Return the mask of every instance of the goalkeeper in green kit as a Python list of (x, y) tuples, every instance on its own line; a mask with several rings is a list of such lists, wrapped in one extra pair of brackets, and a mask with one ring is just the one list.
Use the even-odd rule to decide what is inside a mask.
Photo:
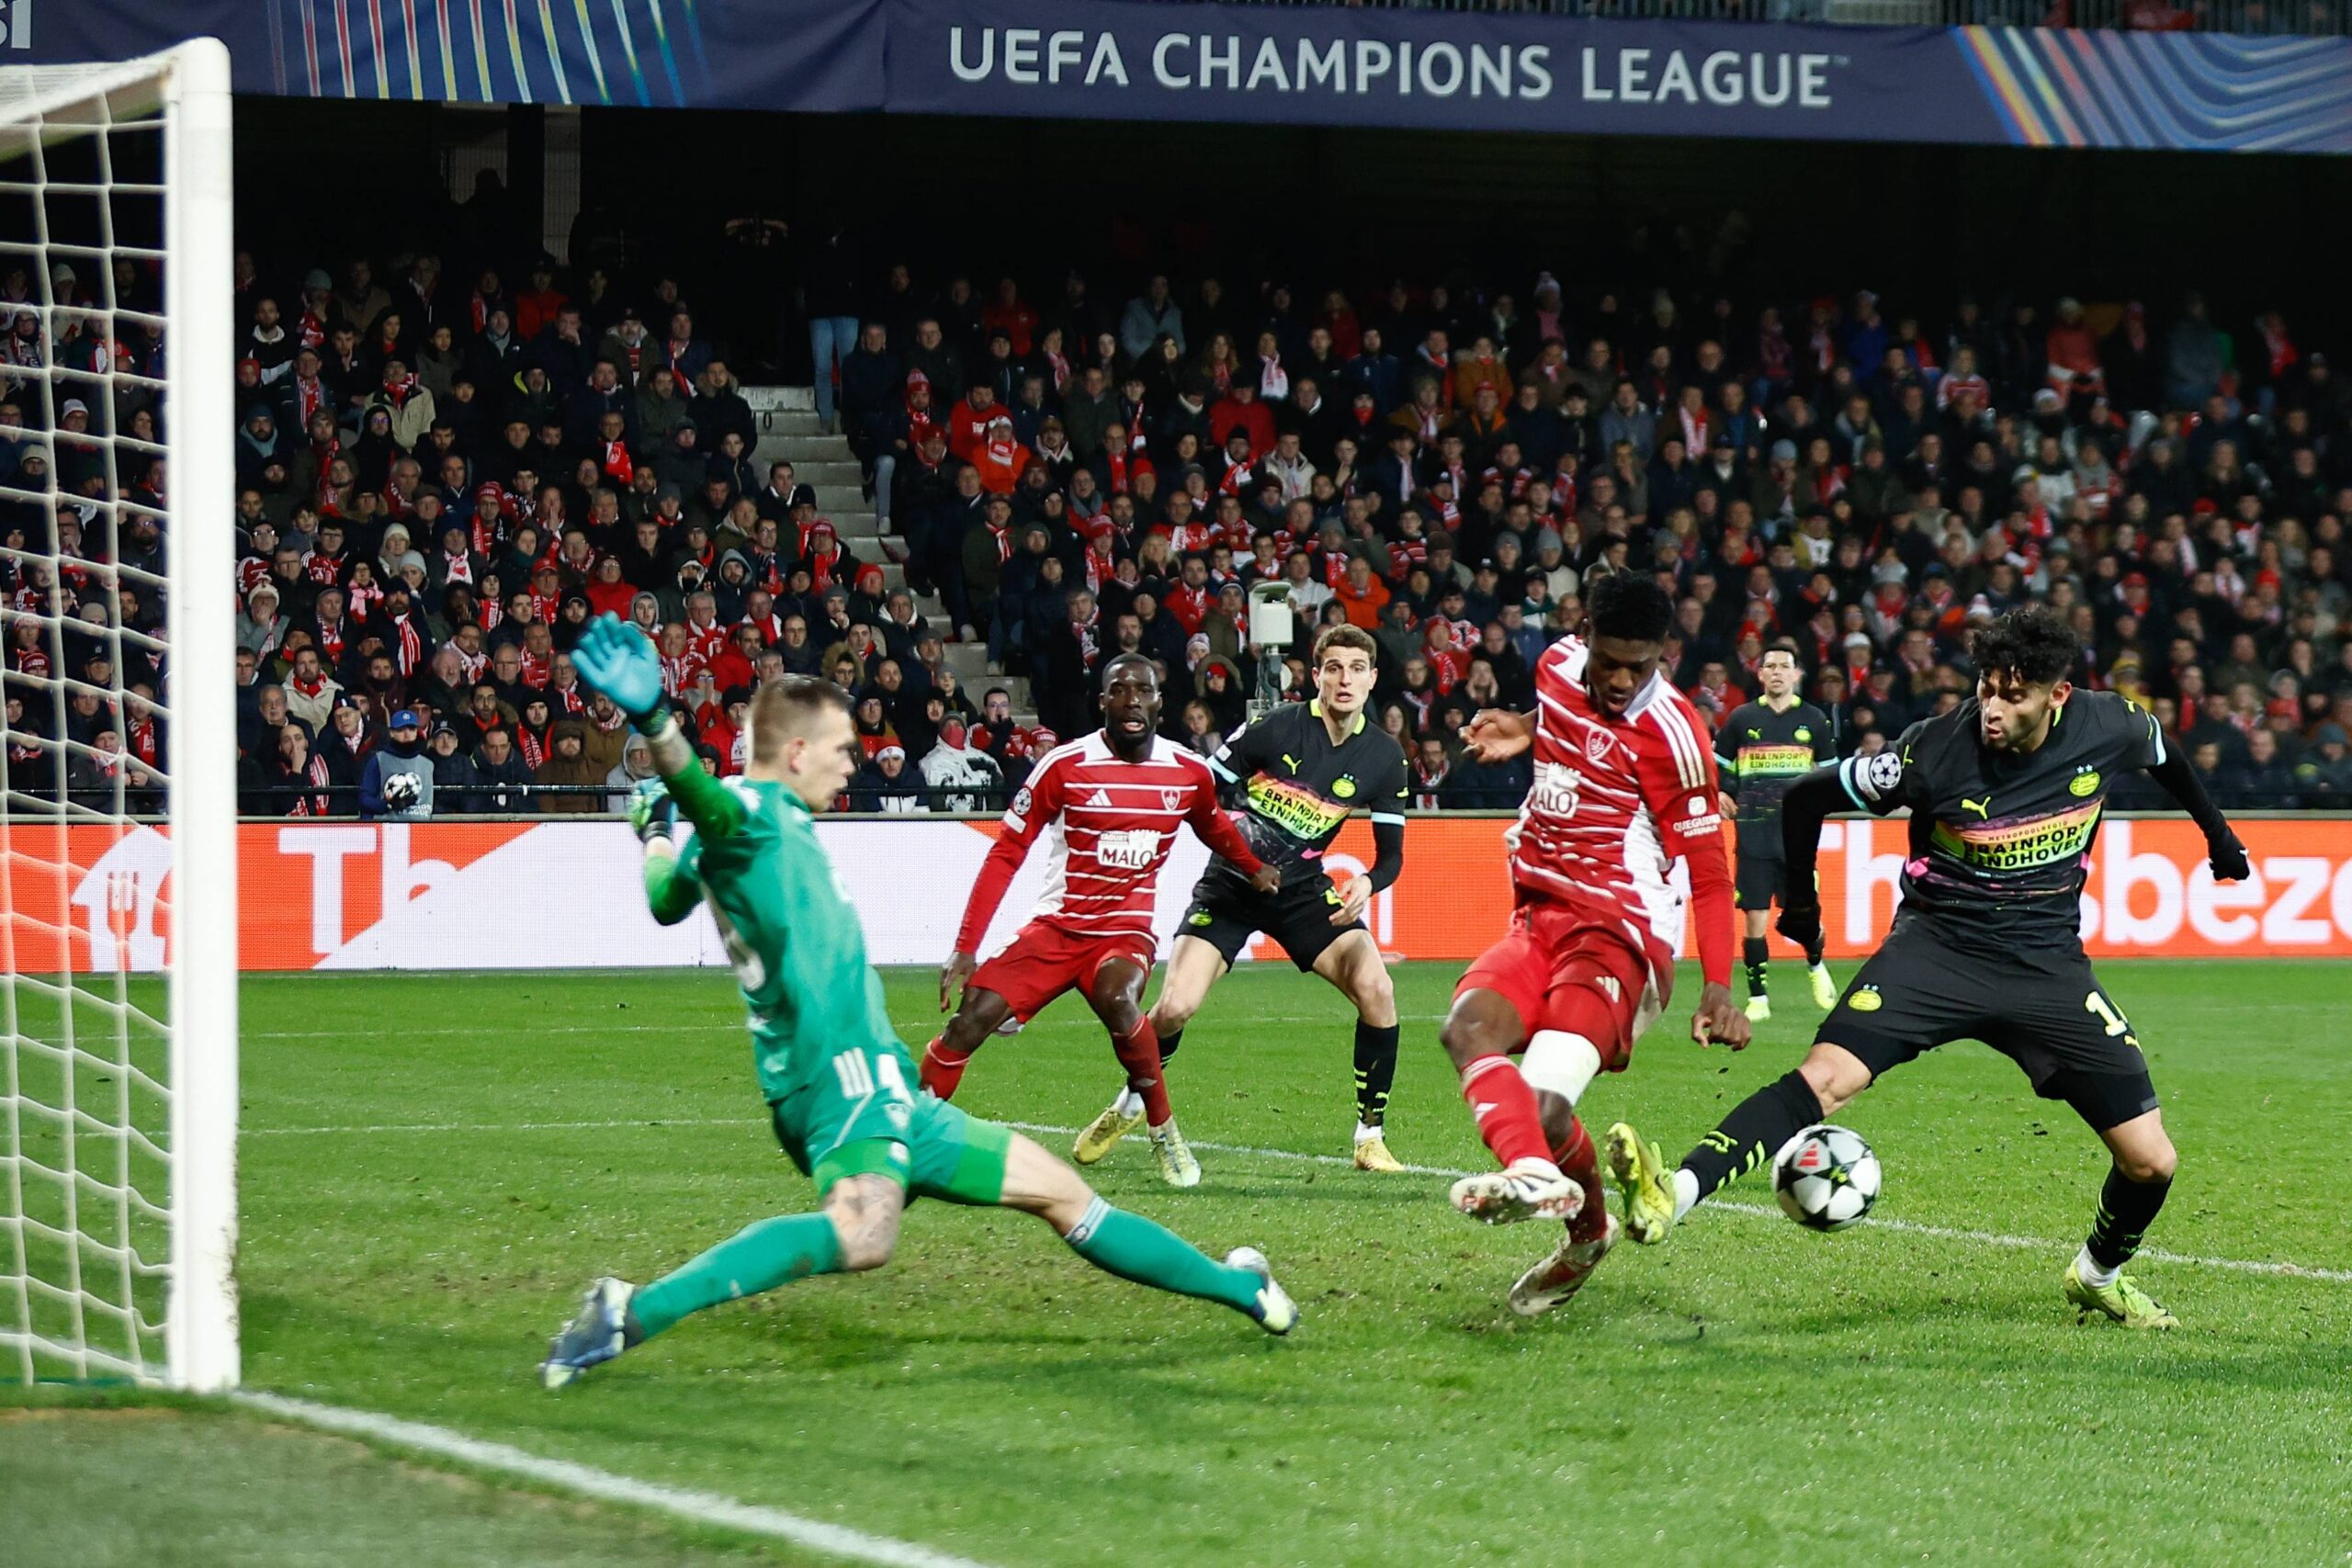
[[(1139, 1283), (1225, 1303), (1280, 1336), (1299, 1315), (1257, 1249), (1237, 1248), (1220, 1264), (1152, 1221), (1112, 1207), (1072, 1170), (1028, 1139), (916, 1090), (917, 1068), (888, 1021), (879, 976), (867, 964), (859, 917), (818, 840), (811, 818), (842, 792), (859, 755), (847, 701), (832, 682), (789, 675), (762, 685), (752, 706), (750, 762), (744, 776), (722, 784), (707, 774), (663, 700), (658, 654), (638, 631), (606, 614), (589, 627), (571, 655), (582, 682), (623, 709), (650, 741), (663, 787), (647, 786), (631, 809), (644, 849), (645, 890), (656, 919), (673, 924), (707, 902), (723, 937), (749, 1010), (755, 1067), (779, 1144), (820, 1191), (820, 1212), (765, 1218), (647, 1285), (599, 1279), (540, 1367), (546, 1386), (559, 1388), (697, 1311), (814, 1275), (876, 1269), (890, 1259), (910, 1195), (1034, 1213), (1093, 1266)], [(695, 831), (683, 849), (671, 837), (673, 817), (683, 816)]]

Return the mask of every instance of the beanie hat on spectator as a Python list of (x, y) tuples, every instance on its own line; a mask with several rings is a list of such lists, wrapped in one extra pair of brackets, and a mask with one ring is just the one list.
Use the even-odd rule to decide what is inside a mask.
[(331, 276), (324, 269), (314, 267), (307, 272), (302, 282), (302, 291), (306, 293), (331, 289), (333, 286)]
[(2342, 725), (2333, 722), (2328, 722), (2319, 727), (2313, 742), (2318, 746), (2337, 745), (2352, 746), (2352, 737)]
[(1770, 459), (1776, 462), (1794, 462), (1797, 457), (1797, 450), (1793, 441), (1784, 438), (1774, 442), (1770, 449)]
[(906, 760), (907, 754), (903, 748), (896, 745), (886, 745), (876, 752), (876, 760), (877, 763), (894, 758), (902, 762)]

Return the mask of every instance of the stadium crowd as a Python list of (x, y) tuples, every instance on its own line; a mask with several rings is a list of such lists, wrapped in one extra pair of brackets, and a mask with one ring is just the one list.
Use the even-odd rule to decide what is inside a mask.
[[(1464, 760), (1458, 737), (1478, 706), (1527, 703), (1532, 664), (1598, 572), (1656, 570), (1679, 601), (1671, 676), (1712, 716), (1738, 705), (1765, 648), (1792, 646), (1846, 751), (1869, 750), (1966, 694), (1968, 628), (2030, 598), (2064, 609), (2086, 648), (2077, 682), (2147, 702), (2233, 807), (2352, 802), (2352, 572), (2341, 538), (2352, 489), (2346, 387), (2278, 314), (2225, 328), (2200, 303), (1956, 302), (1940, 320), (1887, 310), (1874, 293), (1758, 302), (1527, 280), (1400, 282), (1370, 292), (1150, 276), (1129, 297), (1102, 298), (1075, 271), (1034, 302), (1017, 282), (861, 268), (846, 247), (822, 246), (799, 265), (823, 422), (857, 454), (885, 548), (946, 612), (943, 634), (875, 560), (858, 560), (788, 463), (757, 464), (752, 411), (676, 277), (628, 288), (599, 268), (572, 278), (548, 256), (452, 278), (430, 253), (266, 281), (240, 256), (236, 449), (242, 782), (248, 811), (267, 815), (609, 810), (647, 768), (618, 714), (581, 690), (566, 651), (590, 616), (609, 611), (644, 626), (715, 772), (740, 770), (749, 694), (780, 671), (822, 675), (851, 690), (868, 764), (850, 790), (853, 807), (989, 810), (1044, 749), (1092, 725), (1094, 673), (1111, 652), (1139, 648), (1164, 665), (1170, 736), (1205, 751), (1241, 720), (1261, 678), (1298, 694), (1313, 630), (1342, 620), (1371, 631), (1384, 651), (1374, 717), (1408, 756), (1421, 807), (1512, 807), (1526, 775)], [(94, 375), (154, 366), (160, 329), (122, 330), (63, 265), (42, 292), (23, 265), (0, 270), (10, 378), (0, 400), (0, 485), (7, 488), (11, 790), (138, 795), (162, 756), (155, 716), (164, 472), (152, 442), (153, 389)], [(1005, 689), (962, 690), (944, 653), (960, 637), (1029, 680), (1037, 718), (1023, 724)], [(1252, 644), (1247, 591), (1272, 579), (1297, 614), (1294, 645)], [(58, 705), (23, 679), (61, 670), (96, 688)], [(118, 306), (153, 299), (153, 279), (126, 261), (111, 284)], [(90, 371), (92, 397), (63, 399), (33, 367)]]

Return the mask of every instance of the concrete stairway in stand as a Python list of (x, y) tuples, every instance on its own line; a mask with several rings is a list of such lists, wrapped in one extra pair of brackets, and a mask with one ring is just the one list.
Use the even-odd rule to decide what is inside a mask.
[[(845, 549), (861, 562), (881, 562), (888, 587), (903, 587), (906, 573), (884, 550), (876, 526), (873, 504), (861, 495), (861, 469), (843, 435), (820, 434), (811, 387), (745, 386), (741, 389), (757, 421), (756, 461), (763, 476), (769, 464), (781, 460), (794, 464), (796, 479), (816, 488), (819, 514), (834, 525)], [(1006, 686), (1020, 723), (1035, 722), (1025, 678), (999, 674), (983, 642), (947, 642), (945, 659), (976, 708), (989, 685)], [(943, 637), (952, 637), (956, 630), (936, 594), (917, 596), (918, 609)]]

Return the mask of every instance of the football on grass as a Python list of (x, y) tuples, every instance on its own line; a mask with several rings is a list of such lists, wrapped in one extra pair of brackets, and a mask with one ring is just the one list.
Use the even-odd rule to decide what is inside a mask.
[(1882, 1176), (1879, 1161), (1868, 1144), (1858, 1134), (1841, 1126), (1824, 1124), (1804, 1129), (1783, 1146), (1773, 1162), (1772, 1181), (1775, 1193), (1783, 1210), (1802, 1226), (1833, 1232), (1856, 1223), (1869, 1212), (1880, 1190)]

